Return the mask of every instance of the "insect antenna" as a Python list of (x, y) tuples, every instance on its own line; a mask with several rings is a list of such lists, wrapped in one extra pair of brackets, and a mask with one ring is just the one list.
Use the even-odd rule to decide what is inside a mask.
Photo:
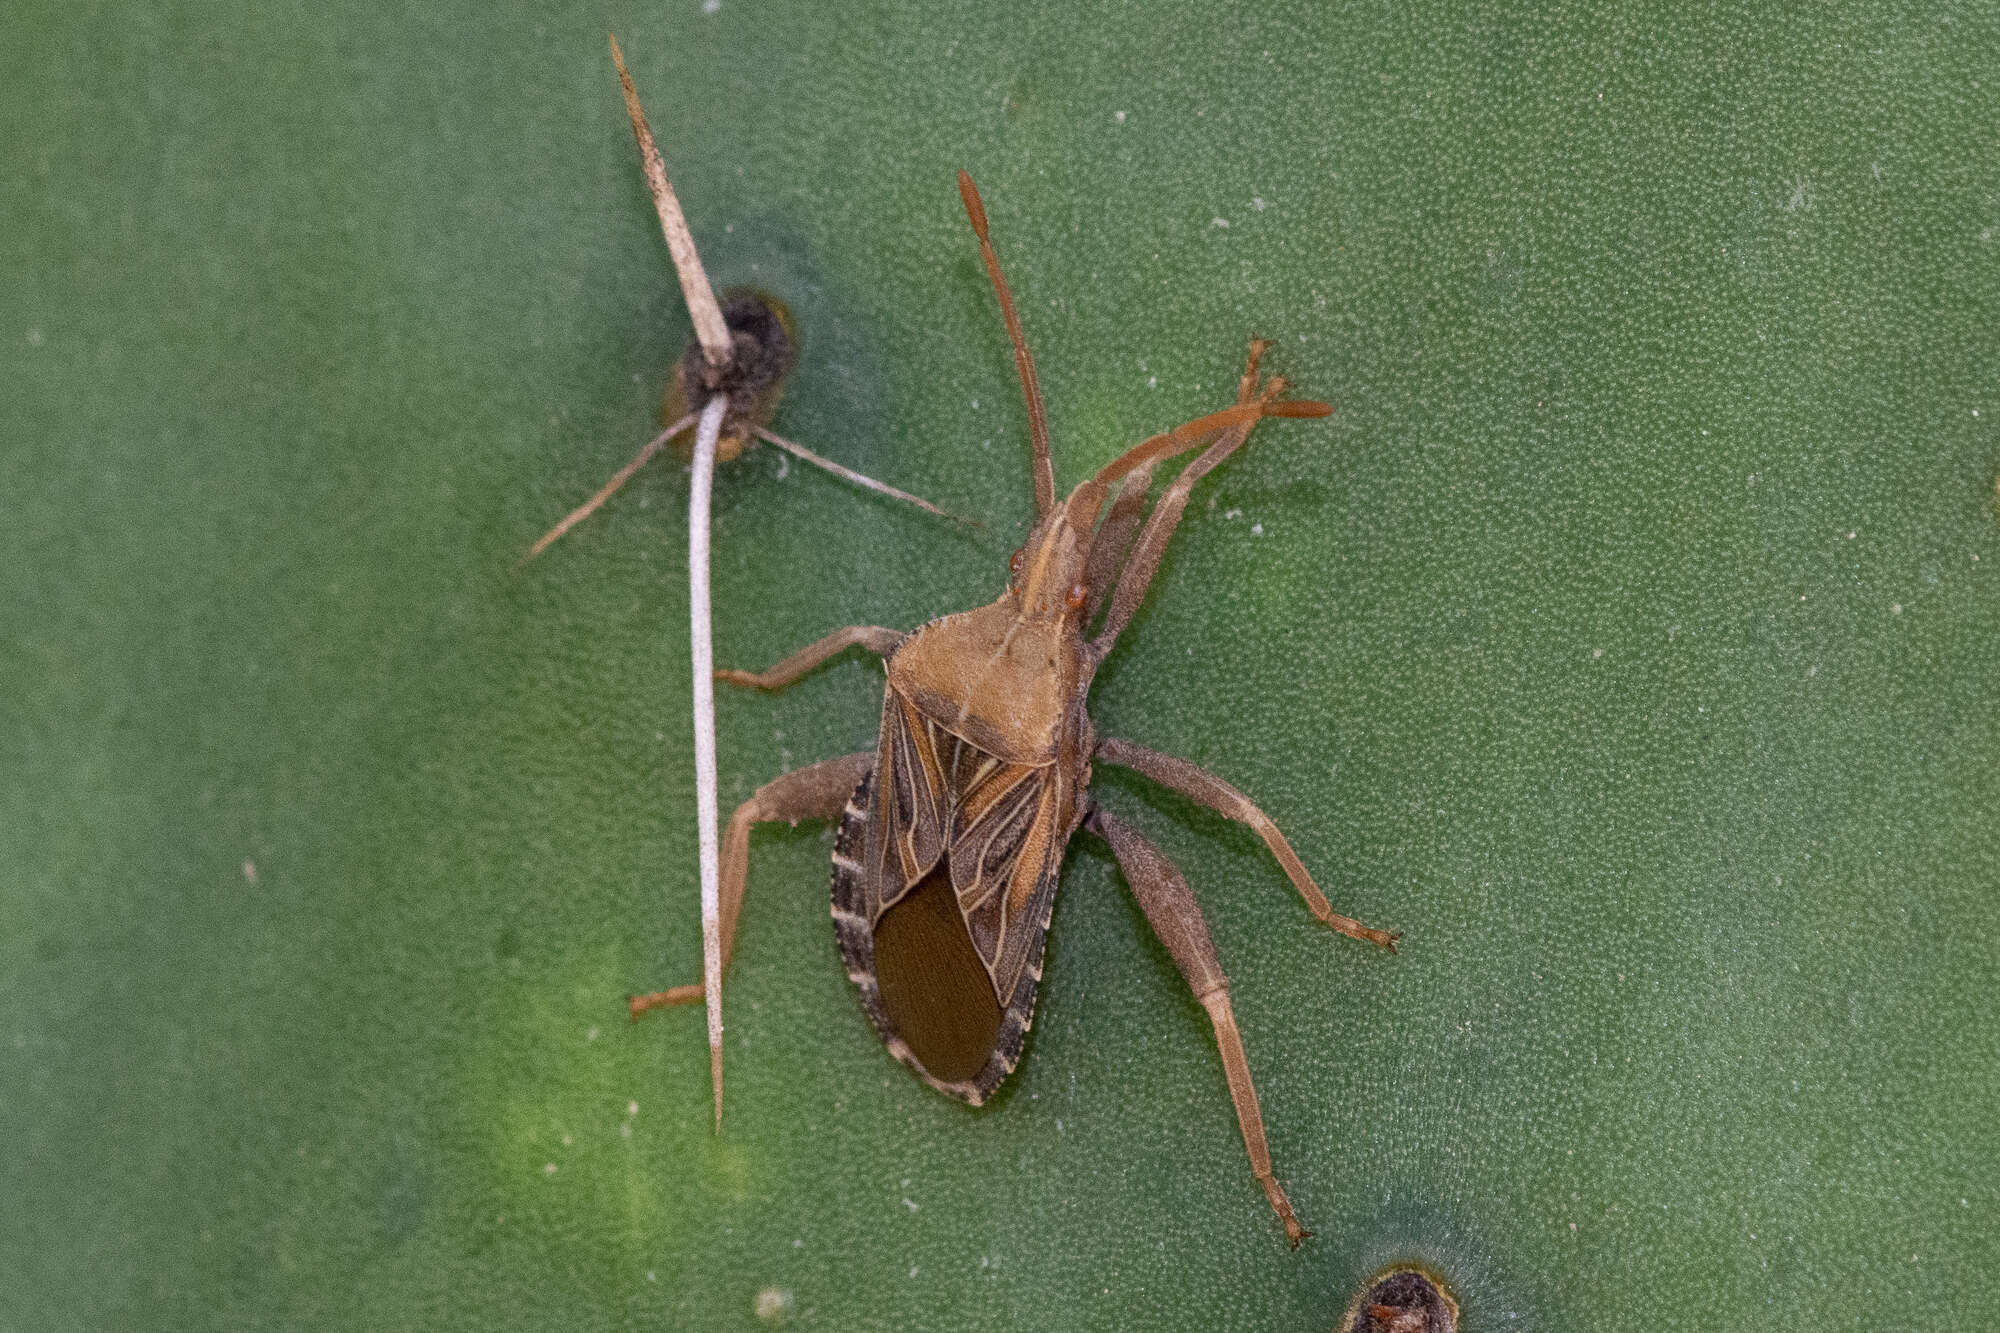
[(1038, 518), (1047, 515), (1055, 506), (1055, 492), (1046, 417), (1032, 355), (1026, 343), (1016, 309), (990, 237), (983, 203), (973, 180), (962, 168), (957, 175), (962, 201), (981, 248), (982, 257), (996, 292), (1014, 351), (1016, 364), (1027, 402), (1034, 455), (1034, 483)]

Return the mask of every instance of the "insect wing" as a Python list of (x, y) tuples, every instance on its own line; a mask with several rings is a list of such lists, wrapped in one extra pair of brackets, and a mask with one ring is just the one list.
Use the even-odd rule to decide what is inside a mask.
[(1015, 1068), (1031, 1016), (1061, 852), (1059, 766), (1008, 764), (935, 724), (892, 687), (886, 690), (876, 769), (858, 788), (841, 824), (835, 855), (833, 910), (842, 952), (867, 1012), (893, 1054), (942, 1091), (978, 1104)]
[(951, 839), (947, 858), (954, 891), (968, 932), (1003, 1002), (1011, 997), (1025, 961), (1029, 935), (1046, 928), (1040, 908), (1053, 892), (1061, 851), (1058, 840), (1059, 766), (1009, 764), (978, 750), (968, 742), (945, 733), (938, 737), (940, 750), (950, 745), (961, 784), (954, 789)]
[(878, 848), (871, 839), (869, 868), (878, 872), (876, 914), (893, 905), (935, 867), (944, 850), (951, 791), (937, 751), (933, 729), (915, 706), (891, 688), (886, 691), (878, 759), (879, 818), (871, 832), (880, 840)]

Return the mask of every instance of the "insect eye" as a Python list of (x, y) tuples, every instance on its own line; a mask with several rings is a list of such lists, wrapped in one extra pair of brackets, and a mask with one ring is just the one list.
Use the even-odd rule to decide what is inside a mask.
[(1080, 582), (1071, 586), (1066, 596), (1066, 605), (1070, 611), (1075, 611), (1081, 609), (1087, 599), (1087, 591), (1084, 584)]

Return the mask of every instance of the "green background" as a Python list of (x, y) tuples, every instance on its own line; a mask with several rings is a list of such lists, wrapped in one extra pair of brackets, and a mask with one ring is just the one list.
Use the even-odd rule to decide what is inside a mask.
[[(14, 14), (0, 59), (0, 507), (0, 1326), (749, 1327), (761, 1291), (799, 1328), (1326, 1328), (1378, 1264), (1422, 1257), (1454, 1279), (1476, 1329), (1925, 1328), (1999, 1323), (2000, 439), (2000, 35), (1990, 6), (1206, 6), (698, 5), (72, 6)], [(1407, 935), (1391, 958), (1317, 927), (1252, 835), (1116, 772), (1100, 790), (1179, 861), (1205, 905), (1233, 988), (1280, 1175), (1316, 1239), (1293, 1255), (1249, 1174), (1206, 1022), (1095, 842), (1074, 844), (1029, 1058), (997, 1104), (973, 1113), (923, 1088), (880, 1050), (843, 976), (826, 919), (827, 828), (760, 832), (728, 1009), (728, 1132), (712, 1137), (700, 1014), (623, 1022), (622, 995), (697, 973), (682, 474), (662, 464), (523, 573), (515, 557), (645, 439), (686, 325), (618, 100), (604, 30), (618, 31), (717, 283), (762, 282), (799, 313), (805, 350), (778, 427), (838, 459), (987, 522), (966, 531), (756, 451), (717, 481), (717, 658), (758, 667), (842, 623), (908, 626), (994, 597), (1030, 515), (1023, 408), (951, 172), (978, 177), (1041, 364), (1064, 488), (1133, 440), (1226, 402), (1251, 333), (1332, 420), (1273, 424), (1199, 492), (1149, 603), (1095, 690), (1099, 728), (1208, 764), (1266, 805), (1342, 910)], [(786, 767), (870, 744), (880, 675), (848, 658), (779, 696), (720, 699), (724, 809)]]

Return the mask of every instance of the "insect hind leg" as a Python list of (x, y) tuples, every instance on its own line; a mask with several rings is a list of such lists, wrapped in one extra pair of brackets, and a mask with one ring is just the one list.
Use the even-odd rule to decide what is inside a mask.
[[(733, 813), (721, 847), (720, 896), (721, 963), (725, 969), (729, 961), (747, 880), (749, 831), (755, 824), (782, 820), (795, 825), (805, 819), (836, 817), (875, 760), (875, 752), (871, 750), (813, 764), (782, 775), (760, 788)], [(627, 999), (633, 1020), (654, 1008), (703, 1001), (703, 985), (697, 982)]]
[(1222, 971), (1201, 911), (1184, 877), (1163, 854), (1131, 826), (1095, 807), (1087, 817), (1086, 827), (1109, 843), (1131, 890), (1155, 932), (1175, 960), (1189, 986), (1210, 1016), (1232, 1099), (1254, 1175), (1284, 1227), (1293, 1249), (1312, 1234), (1298, 1222), (1283, 1188), (1274, 1176), (1259, 1104)]

